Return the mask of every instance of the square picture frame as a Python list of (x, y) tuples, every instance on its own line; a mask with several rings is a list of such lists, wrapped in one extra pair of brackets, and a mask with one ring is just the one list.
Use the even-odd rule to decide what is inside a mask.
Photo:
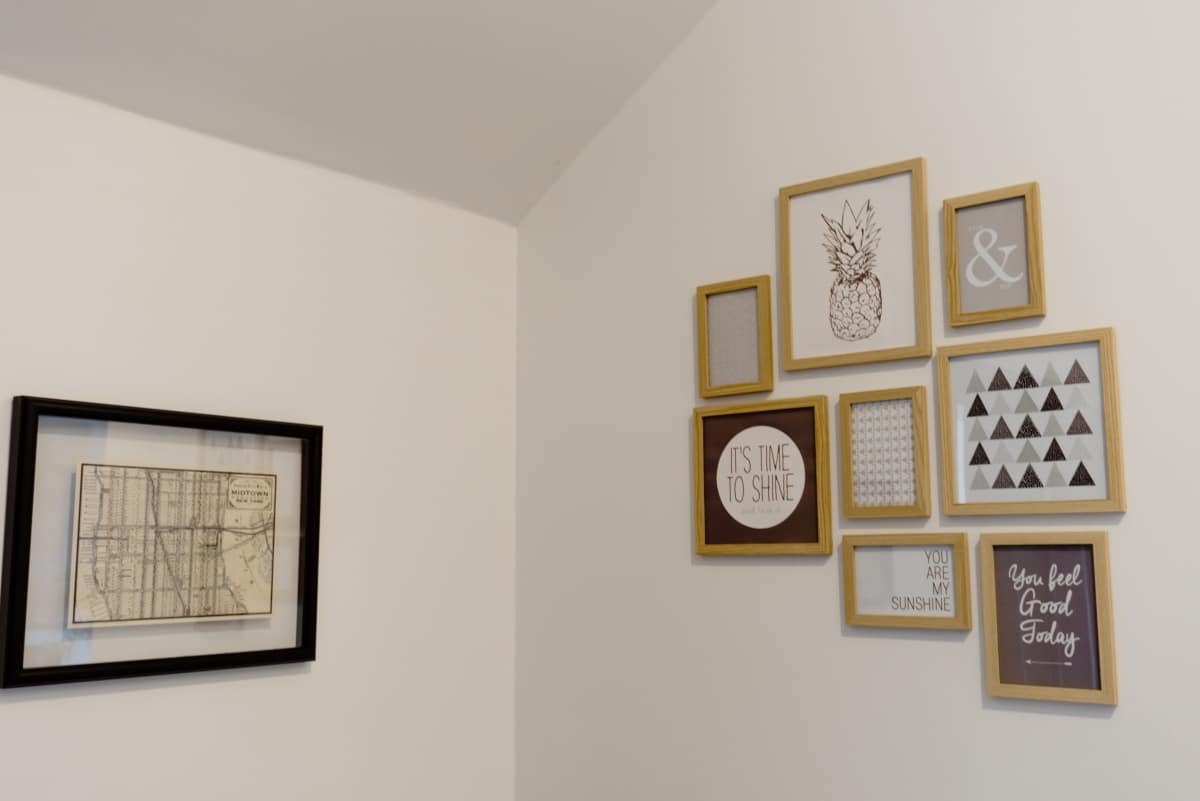
[(14, 687), (310, 661), (315, 660), (322, 434), (321, 426), (22, 396), (14, 398), (0, 610), (0, 686)]
[(847, 626), (971, 630), (972, 624), (969, 560), (966, 533), (918, 533), (914, 534), (885, 534), (843, 535), (841, 543), (843, 582), (844, 619)]
[(772, 391), (774, 384), (770, 291), (770, 279), (767, 274), (700, 286), (696, 291), (696, 305), (699, 395), (708, 398)]
[(695, 553), (708, 556), (769, 555), (828, 555), (832, 551), (830, 478), (827, 399), (822, 395), (781, 400), (716, 407), (700, 407), (693, 411), (693, 453), (695, 536)]
[(780, 188), (777, 201), (780, 259), (781, 344), (783, 370), (792, 371), (926, 357), (932, 353), (929, 289), (928, 231), (924, 158), (918, 158)]
[(988, 695), (1010, 698), (1115, 705), (1118, 699), (1108, 538), (1106, 531), (1085, 532), (1013, 533), (985, 534), (980, 537), (986, 676)]
[(943, 511), (948, 515), (1059, 514), (1124, 511), (1126, 502), (1114, 330), (1110, 327), (941, 347), (936, 358), (942, 461), (941, 483)]
[[(931, 513), (927, 397), (924, 385), (843, 394), (839, 396), (839, 415), (840, 491), (843, 515), (848, 518), (929, 517)], [(870, 407), (860, 420), (856, 408)], [(911, 500), (905, 497), (911, 491)]]
[(1035, 181), (948, 199), (943, 202), (947, 304), (950, 326), (959, 327), (1016, 319), (1046, 316), (1046, 305), (1044, 279), (1040, 190)]

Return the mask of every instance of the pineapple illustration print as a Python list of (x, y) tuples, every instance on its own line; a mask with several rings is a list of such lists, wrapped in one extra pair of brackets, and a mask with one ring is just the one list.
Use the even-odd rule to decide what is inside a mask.
[(873, 271), (882, 228), (875, 221), (875, 210), (869, 198), (856, 213), (847, 200), (843, 205), (840, 221), (821, 215), (826, 227), (823, 243), (835, 276), (830, 292), (829, 313), (830, 325), (835, 336), (845, 341), (855, 341), (871, 337), (879, 327), (882, 317), (882, 291), (878, 276)]

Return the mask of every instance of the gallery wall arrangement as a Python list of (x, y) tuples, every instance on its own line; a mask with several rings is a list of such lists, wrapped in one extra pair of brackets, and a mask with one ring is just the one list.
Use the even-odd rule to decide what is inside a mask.
[[(693, 409), (694, 552), (704, 557), (770, 555), (820, 558), (832, 553), (831, 476), (839, 476), (841, 516), (847, 520), (927, 518), (932, 514), (930, 474), (939, 476), (942, 514), (1002, 516), (1125, 512), (1125, 497), (1115, 335), (1111, 328), (1098, 328), (940, 346), (932, 362), (940, 458), (930, 459), (928, 386), (888, 387), (841, 394), (836, 405), (839, 465), (831, 473), (825, 396), (773, 399), (730, 406), (701, 405)], [(785, 186), (777, 192), (781, 369), (786, 372), (927, 359), (934, 355), (931, 320), (925, 160), (918, 158)], [(1107, 533), (1067, 531), (980, 534), (979, 544), (986, 687), (990, 696), (1115, 705), (1117, 696)], [(1028, 182), (944, 199), (941, 205), (946, 323), (957, 328), (1046, 316), (1040, 186)], [(972, 604), (968, 532), (845, 533), (841, 538), (842, 608), (846, 627), (971, 630)], [(774, 391), (768, 275), (698, 286), (696, 293), (698, 395), (701, 399)]]
[(0, 612), (0, 683), (5, 687), (59, 683), (315, 660), (322, 429), (318, 426), (22, 396), (14, 398)]

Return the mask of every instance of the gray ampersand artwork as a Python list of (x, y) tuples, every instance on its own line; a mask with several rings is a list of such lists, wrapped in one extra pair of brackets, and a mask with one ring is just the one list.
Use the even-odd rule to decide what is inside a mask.
[(875, 222), (875, 209), (868, 198), (856, 214), (848, 200), (844, 203), (840, 220), (832, 220), (824, 214), (820, 215), (826, 227), (823, 244), (836, 277), (830, 291), (829, 318), (832, 331), (840, 340), (851, 341), (866, 339), (876, 333), (882, 318), (882, 289), (878, 276), (873, 272), (882, 228)]

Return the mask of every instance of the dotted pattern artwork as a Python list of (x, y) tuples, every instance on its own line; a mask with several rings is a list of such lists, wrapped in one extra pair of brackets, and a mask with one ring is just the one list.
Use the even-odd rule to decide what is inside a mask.
[(854, 504), (861, 507), (907, 506), (916, 503), (916, 470), (912, 404), (910, 399), (852, 403), (850, 409), (851, 454)]

